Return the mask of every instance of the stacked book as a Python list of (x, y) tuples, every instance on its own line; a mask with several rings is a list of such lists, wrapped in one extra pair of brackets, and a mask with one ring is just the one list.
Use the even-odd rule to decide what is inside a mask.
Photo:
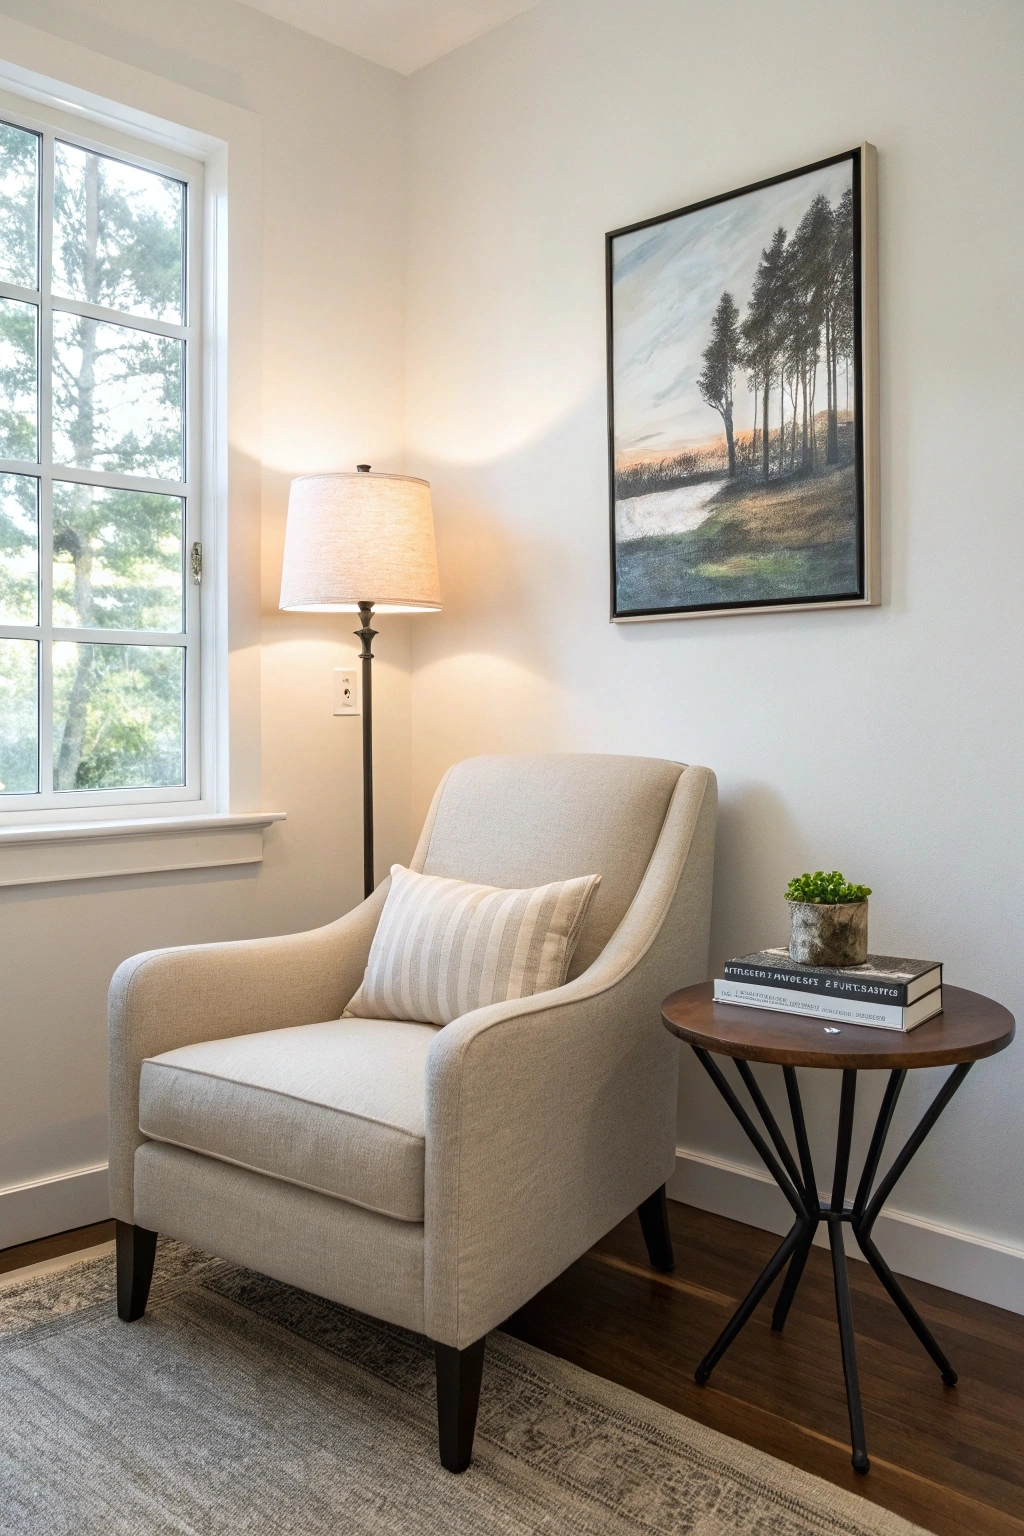
[(814, 967), (792, 962), (786, 948), (765, 950), (726, 962), (723, 978), (715, 981), (714, 1000), (744, 1006), (800, 1014), (812, 1017), (905, 1032), (911, 1030), (942, 1011), (942, 965), (936, 962), (870, 954), (863, 964), (840, 968)]

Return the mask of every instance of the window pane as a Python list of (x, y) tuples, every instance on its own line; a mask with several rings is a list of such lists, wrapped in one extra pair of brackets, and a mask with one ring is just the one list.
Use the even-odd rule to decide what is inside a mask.
[(0, 458), (36, 461), (37, 456), (36, 435), (37, 397), (36, 336), (38, 309), (34, 304), (0, 298)]
[(54, 787), (56, 791), (181, 785), (184, 781), (184, 648), (60, 642), (54, 645)]
[(5, 473), (0, 475), (0, 622), (35, 625), (38, 621), (38, 481), (33, 477)]
[(181, 632), (183, 628), (182, 499), (168, 496), (55, 482), (53, 512), (54, 547), (53, 590), (54, 624), (68, 628), (108, 628)]
[(5, 123), (0, 123), (0, 280), (34, 289), (38, 286), (37, 271), (39, 160), (39, 138), (36, 134)]
[(183, 479), (183, 426), (182, 393), (184, 343), (130, 328), (54, 311), (53, 404), (54, 456), (56, 463), (176, 481)]
[(55, 148), (53, 275), (54, 292), (75, 299), (167, 321), (182, 321), (183, 310), (184, 185), (176, 180), (57, 141)]
[(38, 645), (36, 641), (17, 639), (0, 639), (0, 794), (36, 793), (38, 789)]

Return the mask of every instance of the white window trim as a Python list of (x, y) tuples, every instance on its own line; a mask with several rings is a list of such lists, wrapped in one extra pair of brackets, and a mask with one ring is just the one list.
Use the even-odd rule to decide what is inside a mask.
[(2, 829), (0, 833), (0, 887), (164, 872), (260, 862), (263, 856), (263, 833), (266, 827), (285, 818), (282, 812), (166, 817)]
[[(63, 811), (39, 811), (27, 826), (24, 813), (0, 813), (0, 885), (254, 862), (262, 855), (263, 830), (285, 813), (252, 809), (260, 803), (260, 333), (261, 311), (261, 211), (259, 122), (253, 114), (10, 20), (0, 17), (0, 90), (74, 117), (80, 135), (95, 124), (203, 162), (202, 487), (203, 510), (201, 798), (172, 804), (120, 805), (115, 817), (106, 806), (80, 808), (72, 823)], [(59, 81), (48, 72), (55, 66), (63, 73)]]

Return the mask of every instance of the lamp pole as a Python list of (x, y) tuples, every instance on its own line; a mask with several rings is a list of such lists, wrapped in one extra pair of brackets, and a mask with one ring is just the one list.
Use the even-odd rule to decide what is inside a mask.
[[(361, 663), (363, 809), (363, 838), (364, 900), (372, 893), (375, 884), (374, 875), (373, 783), (372, 764), (372, 656), (371, 644), (377, 633), (371, 626), (373, 602), (360, 601), (358, 605), (362, 627), (354, 633), (361, 641), (360, 659)], [(360, 464), (356, 466), (358, 474), (370, 474), (370, 464)]]
[(364, 898), (369, 896), (374, 888), (373, 778), (372, 767), (372, 641), (378, 632), (371, 627), (373, 603), (359, 601), (361, 628), (354, 633), (361, 641), (360, 659), (362, 664), (361, 687), (362, 730), (363, 812), (363, 852)]

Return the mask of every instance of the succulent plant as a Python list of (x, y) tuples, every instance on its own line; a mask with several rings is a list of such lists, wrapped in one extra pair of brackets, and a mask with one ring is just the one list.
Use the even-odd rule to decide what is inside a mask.
[(829, 905), (863, 902), (872, 892), (867, 886), (848, 883), (840, 872), (834, 871), (827, 873), (819, 870), (812, 873), (805, 873), (790, 880), (785, 893), (785, 898), (790, 901)]

